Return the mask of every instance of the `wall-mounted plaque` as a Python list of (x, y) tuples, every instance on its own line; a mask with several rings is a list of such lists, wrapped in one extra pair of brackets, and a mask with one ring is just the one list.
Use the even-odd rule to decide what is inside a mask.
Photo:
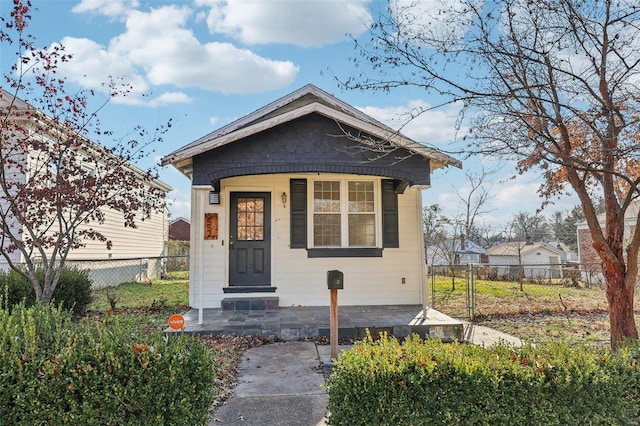
[(218, 240), (218, 213), (205, 213), (204, 222), (204, 240)]

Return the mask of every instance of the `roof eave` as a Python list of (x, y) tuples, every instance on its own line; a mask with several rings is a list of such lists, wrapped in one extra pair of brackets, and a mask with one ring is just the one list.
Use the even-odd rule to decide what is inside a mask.
[(430, 160), (432, 170), (449, 166), (461, 168), (462, 164), (460, 161), (429, 147), (419, 144), (403, 135), (388, 128), (379, 126), (317, 102), (313, 102), (302, 107), (256, 123), (196, 145), (190, 144), (164, 157), (161, 161), (162, 165), (172, 164), (187, 176), (185, 165), (189, 164), (192, 157), (292, 120), (313, 113), (317, 113), (365, 132), (421, 156)]

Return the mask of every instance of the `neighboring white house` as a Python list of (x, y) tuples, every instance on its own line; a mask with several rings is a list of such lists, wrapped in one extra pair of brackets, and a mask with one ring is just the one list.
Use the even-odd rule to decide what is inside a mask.
[(419, 304), (424, 301), (426, 271), (422, 227), (422, 190), (431, 186), (430, 175), (434, 169), (450, 166), (461, 167), (461, 162), (410, 139), (312, 85), (308, 85), (272, 103), (167, 155), (162, 161), (163, 165), (171, 164), (192, 180), (190, 302), (193, 307), (218, 308), (232, 301), (254, 298), (276, 299), (280, 306), (329, 304), (327, 280), (328, 270), (340, 270), (344, 275), (344, 289), (339, 291), (340, 305)]
[(460, 237), (437, 242), (427, 246), (427, 262), (430, 266), (447, 265), (453, 264), (458, 265), (463, 265), (481, 263), (488, 263), (487, 249), (461, 235)]
[(545, 242), (513, 241), (499, 244), (488, 249), (489, 264), (495, 266), (498, 277), (504, 277), (513, 278), (518, 276), (521, 267), (523, 276), (527, 278), (562, 278), (562, 270), (561, 266), (567, 261), (567, 254), (557, 243), (556, 245)]
[[(116, 283), (129, 280), (121, 271), (113, 270), (113, 264), (109, 265), (93, 262), (76, 262), (80, 260), (134, 259), (139, 271), (142, 264), (139, 260), (143, 258), (163, 256), (165, 251), (165, 243), (168, 238), (168, 212), (165, 205), (161, 211), (153, 212), (148, 219), (136, 221), (137, 228), (125, 227), (125, 219), (122, 213), (112, 209), (104, 208), (104, 223), (93, 222), (78, 228), (78, 231), (91, 228), (98, 231), (112, 242), (111, 249), (107, 249), (106, 244), (100, 241), (86, 240), (86, 246), (71, 250), (67, 258), (82, 268), (99, 269), (111, 268), (110, 274), (115, 280), (122, 279)], [(66, 131), (62, 129), (55, 129), (45, 133), (31, 120), (36, 120), (35, 115), (26, 115), (29, 119), (19, 118), (23, 121), (19, 128), (26, 132), (32, 132), (35, 136), (52, 143), (56, 142), (55, 135)], [(87, 158), (92, 158), (92, 164), (98, 162), (104, 164), (105, 151), (98, 145), (86, 138), (82, 138), (84, 148), (73, 154)], [(19, 163), (24, 164), (24, 172), (14, 174), (22, 182), (26, 182), (35, 173), (32, 169), (38, 154), (34, 152), (23, 152)], [(158, 179), (149, 181), (145, 180), (143, 171), (132, 164), (127, 164), (126, 168), (140, 177), (139, 181), (149, 188), (153, 187), (165, 194), (172, 188)], [(17, 110), (32, 108), (25, 102), (3, 90), (0, 99), (0, 109), (6, 109), (10, 103), (14, 102), (13, 108)], [(23, 263), (21, 251), (15, 251), (11, 254), (14, 262)], [(9, 263), (0, 256), (0, 269), (6, 269)], [(22, 225), (13, 222), (13, 227), (19, 230)], [(42, 114), (39, 119), (46, 120), (46, 116)], [(90, 161), (86, 167), (90, 167)], [(85, 165), (83, 160), (83, 170)]]

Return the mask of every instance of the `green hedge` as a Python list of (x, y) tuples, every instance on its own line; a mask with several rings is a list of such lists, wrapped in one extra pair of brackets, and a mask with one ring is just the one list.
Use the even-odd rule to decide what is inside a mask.
[[(53, 303), (57, 304), (61, 304), (64, 309), (72, 310), (75, 315), (83, 315), (92, 299), (92, 294), (91, 281), (88, 276), (88, 271), (82, 271), (75, 268), (70, 268), (66, 267), (62, 270), (59, 282), (54, 291), (52, 298)], [(35, 291), (30, 281), (23, 277), (14, 270), (7, 271), (0, 271), (0, 300), (4, 301), (2, 305), (9, 308), (23, 302), (27, 306), (32, 306), (35, 302)], [(42, 270), (38, 270), (36, 274), (40, 281), (43, 282), (44, 274)]]
[(640, 371), (637, 346), (611, 353), (607, 351), (584, 347), (576, 348), (560, 343), (517, 349), (501, 345), (489, 349), (457, 343), (443, 343), (435, 339), (421, 340), (415, 336), (400, 343), (383, 335), (377, 341), (369, 338), (343, 353), (337, 361), (328, 387), (329, 397), (330, 425), (593, 425), (637, 425), (639, 420), (640, 396)]
[(206, 424), (213, 397), (214, 381), (211, 359), (204, 344), (186, 335), (164, 339), (160, 333), (154, 336), (138, 335), (115, 323), (91, 321), (75, 324), (71, 321), (71, 314), (58, 307), (37, 305), (29, 308), (17, 304), (10, 314), (5, 310), (0, 310), (0, 410), (0, 425), (191, 425)]

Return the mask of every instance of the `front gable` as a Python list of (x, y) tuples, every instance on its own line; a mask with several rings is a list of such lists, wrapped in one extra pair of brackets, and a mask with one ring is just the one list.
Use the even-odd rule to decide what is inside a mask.
[[(256, 111), (202, 137), (169, 154), (162, 159), (162, 165), (171, 164), (191, 179), (195, 168), (193, 162), (195, 157), (231, 144), (241, 144), (254, 136), (307, 116), (323, 116), (334, 124), (324, 130), (330, 129), (332, 133), (305, 133), (302, 127), (298, 132), (304, 136), (304, 140), (316, 141), (318, 137), (335, 136), (352, 137), (351, 141), (354, 148), (369, 148), (372, 143), (377, 146), (384, 145), (387, 153), (387, 148), (391, 148), (391, 153), (395, 153), (398, 148), (413, 156), (425, 158), (429, 165), (427, 180), (430, 172), (438, 168), (450, 166), (462, 168), (461, 162), (435, 149), (414, 141), (395, 130), (381, 123), (360, 111), (312, 85), (308, 85), (261, 108)], [(397, 164), (397, 157), (391, 164)]]
[(328, 271), (336, 269), (344, 273), (345, 286), (341, 293), (341, 304), (418, 304), (425, 293), (424, 248), (422, 233), (422, 189), (430, 185), (430, 172), (448, 166), (462, 167), (460, 162), (434, 149), (416, 142), (310, 84), (163, 157), (162, 164), (171, 164), (192, 180), (190, 302), (194, 306), (223, 308), (226, 296), (260, 297), (266, 293), (282, 305), (326, 305)]
[(224, 145), (216, 149), (197, 155), (193, 158), (193, 185), (208, 185), (225, 178), (240, 176), (282, 173), (303, 173), (308, 172), (349, 174), (391, 177), (411, 185), (430, 186), (430, 160), (402, 148), (381, 143), (375, 147), (364, 145), (353, 138), (356, 137), (364, 141), (373, 140), (372, 136), (336, 122), (315, 112), (249, 136), (235, 143)]

